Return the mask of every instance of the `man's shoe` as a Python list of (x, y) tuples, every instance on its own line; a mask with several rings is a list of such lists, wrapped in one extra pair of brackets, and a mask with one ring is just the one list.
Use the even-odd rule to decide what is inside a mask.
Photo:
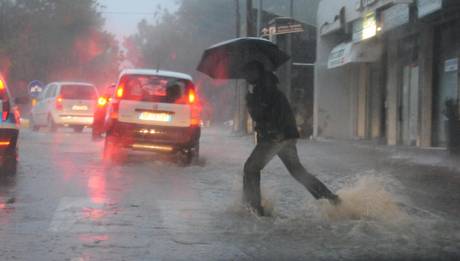
[(263, 207), (259, 207), (257, 208), (256, 209), (256, 214), (259, 216), (265, 216), (265, 212)]
[(248, 206), (248, 208), (250, 212), (255, 214), (256, 215), (261, 217), (264, 216), (265, 212), (262, 206), (258, 207)]

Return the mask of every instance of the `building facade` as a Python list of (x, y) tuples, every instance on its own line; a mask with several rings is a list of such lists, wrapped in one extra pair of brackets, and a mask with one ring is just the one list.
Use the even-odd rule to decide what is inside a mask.
[(390, 145), (403, 145), (424, 147), (445, 146), (446, 142), (444, 109), (446, 101), (450, 99), (458, 100), (460, 92), (459, 70), (460, 44), (460, 1), (448, 0), (322, 0), (319, 5), (318, 16), (317, 58), (315, 72), (314, 136), (344, 139), (363, 139), (374, 140)]

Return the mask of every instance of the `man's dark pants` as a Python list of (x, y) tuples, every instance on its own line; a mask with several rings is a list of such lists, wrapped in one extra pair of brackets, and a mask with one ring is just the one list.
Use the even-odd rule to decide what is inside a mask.
[(272, 158), (276, 155), (280, 158), (292, 176), (299, 182), (317, 199), (323, 198), (332, 199), (336, 196), (319, 180), (305, 169), (300, 162), (297, 151), (296, 144), (296, 138), (277, 142), (267, 142), (263, 141), (257, 144), (251, 155), (247, 160), (244, 166), (243, 191), (244, 195), (244, 201), (256, 210), (261, 210), (261, 202), (260, 179), (261, 175), (260, 171), (267, 165)]

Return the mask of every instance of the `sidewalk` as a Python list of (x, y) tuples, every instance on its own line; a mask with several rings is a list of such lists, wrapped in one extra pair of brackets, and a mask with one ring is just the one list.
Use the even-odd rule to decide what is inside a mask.
[(379, 154), (380, 156), (385, 158), (385, 160), (393, 163), (406, 164), (417, 166), (428, 166), (433, 167), (448, 168), (454, 171), (460, 172), (460, 155), (452, 155), (444, 148), (424, 148), (404, 146), (396, 146), (382, 145), (367, 141), (345, 141), (337, 140), (319, 139), (312, 141), (308, 141), (306, 142), (321, 143), (333, 143), (342, 146), (349, 146), (353, 151), (360, 150)]
[[(393, 179), (393, 183), (389, 187), (391, 191), (406, 198), (416, 207), (450, 219), (458, 219), (460, 215), (460, 161), (458, 156), (450, 155), (446, 149), (424, 149), (412, 147), (377, 145), (360, 141), (345, 141), (329, 140), (311, 141), (301, 140), (298, 145), (301, 155), (318, 159), (310, 164), (321, 166), (322, 171), (331, 171), (336, 172), (334, 176), (349, 180), (357, 176), (370, 174)], [(304, 162), (311, 161), (304, 158)]]

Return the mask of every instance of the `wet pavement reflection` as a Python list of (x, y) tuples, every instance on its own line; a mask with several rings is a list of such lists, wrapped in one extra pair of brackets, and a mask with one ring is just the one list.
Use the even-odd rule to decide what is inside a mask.
[[(221, 139), (228, 133), (207, 131), (202, 143), (203, 156), (207, 164), (180, 168), (167, 157), (159, 157), (146, 153), (130, 153), (118, 164), (109, 164), (102, 159), (102, 141), (92, 142), (89, 132), (77, 134), (69, 130), (60, 130), (56, 133), (41, 131), (37, 133), (24, 130), (20, 150), (21, 161), (17, 175), (0, 178), (0, 246), (0, 260), (209, 260), (211, 256), (221, 260), (287, 259), (303, 259), (306, 255), (327, 260), (352, 259), (358, 256), (347, 250), (359, 247), (371, 256), (395, 253), (409, 257), (423, 249), (423, 256), (449, 245), (445, 253), (457, 248), (460, 235), (450, 232), (460, 228), (459, 224), (427, 210), (417, 209), (405, 197), (397, 197), (398, 205), (410, 210), (411, 219), (402, 225), (381, 223), (376, 220), (358, 220), (327, 222), (321, 212), (321, 207), (295, 181), (284, 176), (284, 169), (279, 161), (272, 163), (273, 172), (265, 172), (263, 189), (267, 202), (272, 205), (273, 216), (265, 218), (255, 217), (240, 206), (241, 176), (242, 161), (251, 151), (250, 138)], [(344, 178), (340, 179), (323, 176), (329, 183), (340, 182), (345, 183)], [(390, 181), (391, 188), (397, 192), (397, 182)], [(349, 172), (353, 177), (358, 169)], [(328, 157), (327, 153), (318, 157)]]

